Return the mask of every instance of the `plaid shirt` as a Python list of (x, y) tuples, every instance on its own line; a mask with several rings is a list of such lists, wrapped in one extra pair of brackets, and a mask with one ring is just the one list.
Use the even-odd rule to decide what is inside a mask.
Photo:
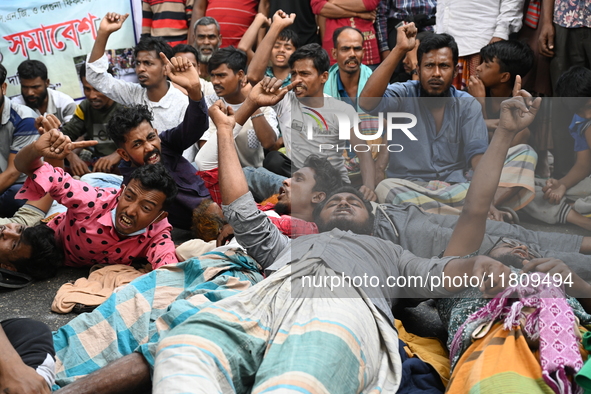
[[(375, 25), (376, 27), (376, 33), (379, 45), (380, 52), (389, 50), (388, 45), (387, 19), (393, 18), (403, 20), (410, 16), (421, 14), (425, 14), (429, 17), (435, 17), (436, 11), (436, 0), (381, 0), (378, 6)], [(428, 26), (424, 30), (433, 31), (432, 26)]]

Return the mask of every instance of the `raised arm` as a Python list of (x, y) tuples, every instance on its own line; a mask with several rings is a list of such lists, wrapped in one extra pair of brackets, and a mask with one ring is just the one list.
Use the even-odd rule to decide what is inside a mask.
[[(502, 169), (507, 152), (516, 133), (526, 127), (533, 121), (541, 103), (541, 98), (532, 101), (531, 96), (526, 91), (521, 91), (512, 98), (502, 103), (499, 125), (488, 148), (482, 157), (479, 164), (476, 168), (466, 198), (464, 206), (444, 255), (449, 256), (457, 255), (461, 256), (469, 254), (479, 249), (484, 236), (489, 208), (493, 200), (494, 194), (498, 186)], [(516, 81), (516, 85), (521, 82)]]
[(37, 169), (43, 165), (40, 157), (45, 157), (49, 159), (63, 160), (67, 155), (77, 148), (83, 148), (96, 145), (99, 141), (87, 141), (71, 142), (70, 138), (66, 136), (57, 129), (53, 129), (40, 136), (38, 140), (22, 149), (15, 157), (14, 163), (17, 170), (31, 176)]
[(261, 29), (270, 25), (269, 19), (263, 14), (259, 12), (252, 23), (244, 34), (238, 45), (237, 49), (244, 51), (247, 55), (248, 63), (250, 63), (254, 55), (252, 48), (257, 41), (258, 36)]
[(293, 83), (283, 88), (281, 88), (283, 81), (276, 78), (264, 77), (263, 80), (256, 84), (252, 89), (244, 102), (235, 114), (235, 120), (237, 124), (244, 125), (247, 119), (253, 115), (255, 111), (262, 107), (272, 107), (281, 101), (288, 91), (292, 89)]
[(292, 25), (295, 19), (296, 15), (294, 14), (287, 15), (284, 11), (278, 10), (273, 17), (270, 29), (267, 33), (257, 49), (256, 54), (249, 66), (247, 76), (249, 82), (254, 85), (263, 79), (271, 55), (272, 49), (281, 31), (288, 26)]
[(405, 57), (407, 53), (415, 47), (415, 41), (417, 30), (413, 22), (402, 26), (397, 29), (397, 43), (388, 56), (372, 74), (367, 81), (364, 88), (359, 96), (359, 106), (366, 111), (370, 111), (377, 107), (385, 92), (391, 76), (398, 65)]
[(195, 28), (195, 24), (198, 20), (204, 16), (207, 8), (207, 4), (208, 4), (207, 0), (195, 0), (193, 7), (191, 18), (188, 35), (188, 45), (194, 45), (195, 39), (194, 32)]
[(169, 61), (164, 53), (160, 52), (159, 55), (165, 66), (165, 72), (169, 79), (174, 83), (180, 86), (186, 90), (190, 99), (194, 101), (200, 101), (202, 98), (202, 94), (199, 75), (198, 71), (189, 60), (183, 57), (174, 57)]
[(249, 192), (248, 186), (235, 148), (233, 130), (235, 122), (233, 118), (231, 108), (225, 108), (222, 102), (218, 101), (210, 107), (210, 117), (216, 126), (218, 139), (219, 181), (224, 213), (228, 221), (233, 228), (237, 240), (247, 251), (253, 257), (264, 267), (268, 267), (289, 243), (289, 239), (278, 230), (264, 213), (257, 209), (255, 202)]
[(101, 21), (95, 42), (94, 43), (89, 60), (89, 62), (93, 62), (101, 58), (104, 54), (109, 36), (120, 29), (122, 25), (129, 15), (129, 14), (122, 15), (109, 11)]

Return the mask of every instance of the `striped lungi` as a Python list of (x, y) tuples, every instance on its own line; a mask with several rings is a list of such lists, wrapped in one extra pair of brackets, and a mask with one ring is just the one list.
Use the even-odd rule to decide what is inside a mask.
[(211, 305), (173, 329), (159, 342), (153, 379), (153, 393), (251, 393), (391, 393), (396, 392), (401, 380), (401, 365), (396, 331), (361, 290), (350, 288), (344, 291), (348, 293), (337, 296), (327, 288), (302, 287), (304, 276), (323, 278), (336, 273), (319, 260), (307, 260), (284, 267), (260, 283), (241, 293)]
[[(423, 185), (407, 180), (395, 178), (390, 178), (383, 181), (378, 185), (375, 191), (380, 203), (400, 204), (410, 202), (418, 205), (425, 211), (431, 213), (460, 215), (470, 182), (459, 183), (451, 185), (440, 181), (432, 181)], [(516, 194), (502, 204), (516, 211), (528, 204), (535, 197), (535, 168), (537, 160), (537, 155), (531, 147), (523, 143), (509, 149), (501, 175), (499, 187), (514, 188), (519, 188)]]

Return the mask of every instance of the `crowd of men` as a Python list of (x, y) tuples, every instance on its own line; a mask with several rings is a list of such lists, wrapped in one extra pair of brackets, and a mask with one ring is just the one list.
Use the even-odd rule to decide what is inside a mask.
[[(51, 279), (62, 266), (126, 265), (149, 264), (153, 270), (114, 292), (105, 302), (52, 333), (43, 324), (27, 319), (4, 320), (0, 332), (0, 391), (14, 393), (92, 393), (331, 392), (468, 392), (505, 385), (502, 392), (575, 392), (591, 388), (591, 363), (585, 363), (591, 344), (591, 237), (531, 231), (518, 225), (520, 212), (550, 224), (569, 223), (591, 231), (591, 8), (582, 1), (543, 0), (461, 1), (334, 0), (288, 1), (143, 1), (143, 34), (133, 51), (137, 84), (114, 77), (107, 54), (110, 38), (130, 16), (111, 12), (101, 19), (94, 45), (79, 73), (85, 99), (76, 104), (70, 96), (50, 88), (48, 64), (26, 59), (18, 68), (22, 95), (6, 98), (6, 68), (0, 64), (0, 283), (13, 278)], [(445, 345), (408, 334), (395, 317), (395, 306), (405, 299), (434, 299), (449, 342)]]

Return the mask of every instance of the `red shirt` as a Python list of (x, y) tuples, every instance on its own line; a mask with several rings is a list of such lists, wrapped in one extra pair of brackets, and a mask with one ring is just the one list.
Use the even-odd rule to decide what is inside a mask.
[[(332, 65), (336, 63), (336, 59), (332, 56), (333, 42), (333, 32), (340, 27), (347, 26), (353, 27), (358, 29), (363, 33), (364, 39), (364, 47), (365, 51), (362, 63), (368, 65), (380, 64), (381, 60), (374, 24), (369, 20), (356, 17), (340, 18), (336, 19), (326, 18), (324, 36), (322, 42), (322, 46), (328, 53)], [(317, 16), (328, 1), (326, 0), (311, 0), (311, 5), (313, 11)], [(368, 11), (376, 9), (381, 0), (363, 0), (363, 4)]]
[[(278, 216), (267, 214), (272, 223), (285, 235), (293, 239), (303, 235), (318, 234), (318, 229), (315, 223), (296, 218), (289, 215), (281, 215), (275, 214)], [(266, 213), (270, 211), (274, 210), (275, 204), (267, 204), (263, 205), (257, 204), (258, 209)]]
[(47, 225), (55, 231), (58, 243), (62, 244), (66, 255), (66, 266), (89, 266), (97, 263), (130, 265), (135, 258), (146, 257), (154, 269), (164, 265), (178, 262), (170, 233), (172, 228), (166, 219), (151, 224), (143, 234), (120, 239), (112, 222), (111, 212), (117, 205), (122, 189), (110, 188), (94, 188), (84, 182), (74, 179), (61, 168), (55, 168), (46, 163), (35, 171), (34, 176), (28, 177), (17, 196), (36, 201), (48, 193), (58, 202), (66, 206), (69, 210), (56, 216)]
[(253, 21), (258, 9), (259, 0), (208, 0), (207, 10), (206, 8), (205, 16), (213, 17), (219, 23), (222, 37), (222, 43), (221, 47), (226, 47), (231, 45), (237, 47), (240, 40), (250, 25)]

